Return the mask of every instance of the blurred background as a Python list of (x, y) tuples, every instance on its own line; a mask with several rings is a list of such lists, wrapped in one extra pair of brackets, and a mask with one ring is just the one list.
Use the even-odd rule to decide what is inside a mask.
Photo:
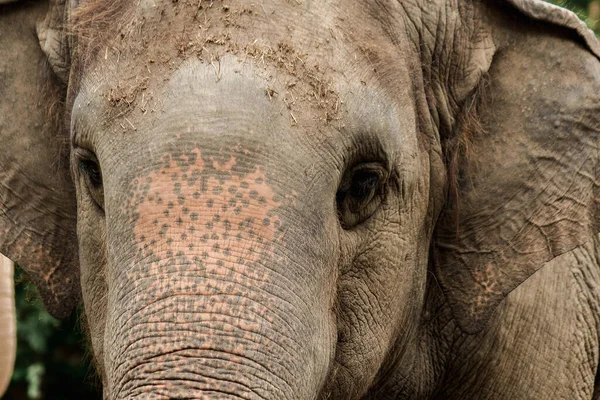
[(572, 10), (579, 15), (580, 18), (585, 21), (590, 29), (594, 30), (597, 36), (600, 36), (600, 0), (550, 0), (550, 2)]
[(9, 388), (3, 399), (9, 400), (50, 399), (54, 400), (73, 399), (100, 400), (102, 396), (99, 383), (95, 376), (85, 353), (85, 345), (78, 321), (79, 313), (74, 313), (68, 321), (59, 321), (49, 315), (45, 310), (35, 287), (26, 280), (17, 266), (15, 272), (15, 298), (17, 317), (17, 355), (15, 368)]
[[(35, 288), (26, 281), (18, 268), (15, 272), (17, 319), (18, 331), (18, 350), (15, 369), (9, 389), (3, 398), (8, 400), (47, 399), (57, 400), (70, 399), (81, 399), (92, 400), (101, 399), (100, 383), (89, 365), (90, 358), (86, 355), (84, 341), (78, 321), (78, 313), (74, 313), (68, 321), (58, 321), (45, 312)], [(600, 0), (554, 0), (553, 3), (566, 7), (576, 12), (596, 34), (600, 36)]]

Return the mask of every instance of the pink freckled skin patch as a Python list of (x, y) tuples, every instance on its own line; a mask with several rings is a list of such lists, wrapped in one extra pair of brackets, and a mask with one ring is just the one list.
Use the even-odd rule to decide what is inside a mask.
[[(264, 172), (258, 166), (254, 171), (244, 174), (234, 172), (237, 162), (235, 155), (221, 161), (210, 157), (205, 162), (199, 150), (195, 150), (189, 154), (169, 158), (162, 168), (139, 179), (137, 191), (130, 203), (135, 211), (134, 233), (142, 258), (155, 260), (153, 267), (160, 269), (174, 263), (184, 263), (196, 265), (212, 275), (224, 275), (233, 267), (242, 268), (256, 262), (269, 251), (275, 239), (280, 222), (274, 212), (280, 204), (275, 201), (275, 194), (267, 183)], [(162, 249), (162, 254), (156, 254), (157, 249)]]
[(136, 211), (137, 219), (134, 230), (136, 240), (144, 257), (148, 257), (159, 247), (165, 249), (157, 267), (170, 262), (172, 257), (185, 256), (199, 266), (210, 268), (207, 272), (220, 274), (220, 264), (255, 263), (270, 247), (275, 238), (280, 222), (273, 212), (280, 205), (274, 200), (275, 194), (266, 181), (265, 175), (260, 168), (243, 176), (232, 171), (237, 163), (234, 155), (224, 162), (212, 159), (208, 169), (198, 149), (190, 155), (182, 156), (177, 160), (170, 159), (162, 168), (141, 179), (138, 192), (131, 200), (131, 205)]
[(226, 171), (231, 171), (232, 169), (236, 164), (236, 159), (232, 156), (227, 162), (223, 163), (219, 163), (218, 161), (214, 161), (213, 164), (213, 168), (214, 168), (219, 171), (228, 172)]
[[(165, 158), (160, 168), (138, 179), (130, 205), (134, 211), (132, 224), (137, 250), (137, 266), (127, 271), (127, 280), (133, 284), (137, 293), (135, 302), (139, 304), (152, 304), (155, 300), (170, 296), (193, 296), (195, 318), (226, 322), (225, 331), (240, 329), (247, 332), (261, 332), (262, 325), (273, 323), (269, 311), (273, 303), (266, 297), (249, 302), (246, 298), (270, 281), (269, 268), (257, 265), (273, 258), (274, 243), (277, 239), (281, 223), (275, 212), (280, 205), (261, 168), (256, 166), (251, 172), (240, 172), (236, 156), (216, 157), (212, 156), (202, 157), (200, 150), (196, 149), (185, 155), (173, 155)], [(189, 317), (189, 309), (181, 308), (181, 302), (174, 301), (171, 305), (175, 313), (167, 318), (183, 324)], [(151, 322), (160, 324), (165, 315), (157, 314), (149, 318)], [(239, 343), (228, 351), (240, 350)], [(256, 341), (249, 333), (245, 339)], [(232, 314), (238, 315), (234, 322), (230, 319)], [(254, 316), (262, 316), (260, 321)]]

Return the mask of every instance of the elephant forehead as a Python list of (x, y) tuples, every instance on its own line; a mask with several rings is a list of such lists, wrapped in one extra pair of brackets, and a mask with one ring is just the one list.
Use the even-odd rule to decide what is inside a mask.
[[(99, 32), (99, 21), (111, 18), (91, 6), (76, 13), (74, 30), (88, 46), (79, 46), (76, 58), (83, 59), (75, 75), (82, 75), (82, 82), (87, 82), (87, 90), (97, 94), (119, 109), (112, 115), (120, 115), (122, 108), (160, 111), (161, 105), (156, 99), (160, 97), (154, 91), (179, 74), (173, 71), (189, 70), (189, 64), (203, 64), (195, 69), (207, 74), (207, 80), (222, 81), (226, 79), (228, 64), (224, 59), (234, 59), (251, 66), (253, 73), (267, 81), (261, 84), (261, 97), (285, 99), (284, 106), (293, 108), (306, 101), (320, 109), (317, 119), (324, 121), (336, 120), (340, 109), (340, 99), (333, 83), (337, 69), (332, 60), (348, 60), (350, 56), (341, 32), (341, 25), (334, 21), (334, 9), (309, 2), (294, 5), (286, 0), (263, 5), (245, 4), (234, 2), (195, 2), (191, 7), (189, 2), (151, 2), (140, 8), (114, 7), (112, 20), (119, 21), (106, 26), (113, 33)], [(292, 121), (298, 116), (292, 112), (287, 118)], [(235, 73), (245, 68), (235, 66)], [(90, 25), (82, 31), (75, 29)]]
[(274, 92), (269, 99), (269, 80), (260, 75), (252, 66), (239, 62), (233, 57), (224, 57), (218, 61), (211, 63), (206, 63), (199, 60), (188, 60), (178, 67), (169, 78), (166, 84), (158, 90), (163, 101), (163, 109), (167, 112), (180, 112), (184, 110), (194, 114), (201, 114), (207, 118), (214, 115), (222, 117), (226, 113), (234, 120), (236, 116), (251, 115), (254, 119), (271, 120), (277, 115), (279, 110), (273, 104)]

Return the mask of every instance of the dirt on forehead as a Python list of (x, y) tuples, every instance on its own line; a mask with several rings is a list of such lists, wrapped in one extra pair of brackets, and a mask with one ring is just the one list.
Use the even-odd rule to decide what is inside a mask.
[[(81, 75), (85, 75), (86, 67), (108, 61), (122, 63), (135, 70), (128, 73), (133, 78), (125, 78), (105, 95), (106, 99), (121, 112), (137, 107), (146, 108), (139, 101), (149, 81), (160, 79), (167, 80), (183, 61), (194, 58), (213, 66), (217, 80), (219, 79), (221, 58), (226, 54), (233, 54), (242, 62), (251, 61), (256, 67), (264, 69), (267, 77), (277, 76), (278, 87), (265, 86), (265, 97), (280, 97), (287, 106), (292, 126), (298, 123), (293, 109), (301, 103), (307, 103), (319, 110), (317, 119), (326, 123), (340, 118), (340, 98), (333, 85), (334, 68), (323, 54), (328, 54), (337, 38), (335, 30), (339, 25), (329, 27), (314, 20), (314, 13), (308, 13), (300, 2), (285, 0), (264, 4), (222, 0), (141, 0), (134, 2), (88, 0), (72, 13), (72, 31), (78, 44), (76, 57)], [(304, 20), (313, 22), (301, 30)]]

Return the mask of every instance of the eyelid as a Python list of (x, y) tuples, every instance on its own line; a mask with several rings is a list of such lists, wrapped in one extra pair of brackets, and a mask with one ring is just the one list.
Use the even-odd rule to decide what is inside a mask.
[(72, 151), (74, 156), (78, 159), (89, 159), (94, 161), (98, 163), (98, 161), (97, 157), (94, 152), (85, 147), (80, 146), (78, 145), (74, 145)]
[(360, 164), (352, 168), (350, 175), (349, 174), (350, 179), (358, 173), (375, 173), (382, 182), (386, 181), (389, 174), (384, 166), (378, 163), (369, 163), (367, 164)]
[(72, 151), (71, 167), (74, 174), (84, 181), (85, 189), (98, 209), (104, 212), (104, 190), (102, 173), (102, 169), (96, 155), (91, 151), (85, 148), (79, 147), (75, 147)]
[(98, 167), (100, 175), (102, 175), (102, 169), (100, 168), (100, 164), (98, 160), (96, 155), (91, 151), (86, 148), (77, 146), (72, 149), (71, 168), (73, 172), (81, 170), (81, 166), (82, 162), (86, 161), (90, 161), (96, 164)]
[(357, 173), (375, 173), (378, 177), (381, 183), (385, 183), (390, 175), (388, 171), (384, 166), (379, 163), (372, 162), (374, 163), (359, 164), (355, 166), (345, 173), (340, 184), (339, 191), (344, 192), (348, 192), (352, 184), (353, 179)]
[(78, 120), (81, 118), (73, 117), (70, 128), (70, 145), (72, 149), (76, 149), (81, 148), (91, 151), (94, 147), (94, 137), (92, 129), (86, 124)]

